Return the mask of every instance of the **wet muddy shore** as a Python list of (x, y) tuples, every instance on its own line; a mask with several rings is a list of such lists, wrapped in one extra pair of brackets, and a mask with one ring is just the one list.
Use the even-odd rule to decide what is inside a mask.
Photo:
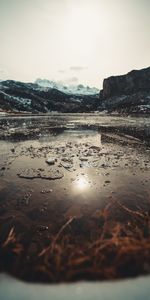
[[(0, 118), (0, 241), (0, 270), (11, 274), (22, 279), (29, 281), (56, 282), (80, 280), (98, 280), (130, 277), (150, 273), (150, 191), (149, 187), (150, 169), (149, 160), (150, 156), (149, 139), (149, 119), (130, 119), (128, 123), (126, 118), (106, 117), (87, 115), (68, 116), (60, 114), (60, 116), (5, 118)], [(144, 135), (131, 134), (144, 131)]]
[(0, 140), (9, 139), (14, 139), (18, 140), (21, 139), (38, 138), (42, 135), (47, 135), (55, 132), (55, 134), (63, 132), (63, 130), (74, 128), (79, 129), (96, 129), (101, 132), (108, 133), (112, 133), (124, 135), (129, 135), (149, 144), (150, 136), (150, 120), (149, 116), (141, 117), (132, 117), (110, 116), (98, 114), (89, 114), (62, 114), (40, 115), (27, 115), (25, 116), (21, 115), (13, 116), (9, 115), (0, 117)]

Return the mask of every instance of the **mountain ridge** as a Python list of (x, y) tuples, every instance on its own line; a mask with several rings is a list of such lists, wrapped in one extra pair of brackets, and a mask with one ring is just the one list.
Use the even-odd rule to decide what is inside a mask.
[(83, 84), (73, 85), (64, 85), (62, 82), (52, 81), (46, 79), (42, 79), (38, 78), (37, 80), (36, 78), (35, 84), (37, 84), (42, 88), (55, 88), (59, 90), (68, 94), (83, 95), (81, 94), (87, 95), (91, 95), (98, 94), (99, 92), (99, 91), (96, 87), (92, 87), (81, 85)]
[[(92, 112), (94, 111), (110, 113), (129, 114), (150, 114), (150, 67), (139, 70), (133, 70), (126, 74), (125, 75), (113, 76), (104, 79), (103, 84), (103, 89), (99, 93), (89, 94), (91, 90), (94, 91), (94, 89), (85, 87), (82, 85), (78, 85), (73, 92), (66, 90), (62, 86), (57, 83), (44, 80), (38, 79), (38, 83), (26, 83), (12, 80), (0, 81), (0, 107), (1, 111), (38, 113), (60, 112), (67, 113)], [(88, 93), (82, 92), (88, 89)], [(77, 93), (74, 91), (78, 89)]]

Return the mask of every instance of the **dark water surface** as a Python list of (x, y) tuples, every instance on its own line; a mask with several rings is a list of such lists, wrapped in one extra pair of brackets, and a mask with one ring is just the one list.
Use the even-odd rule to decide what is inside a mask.
[[(97, 129), (93, 130), (74, 128), (69, 128), (61, 132), (45, 134), (40, 134), (38, 138), (18, 141), (5, 139), (0, 141), (0, 228), (1, 239), (4, 240), (13, 226), (17, 233), (23, 235), (25, 240), (30, 237), (29, 245), (36, 242), (40, 245), (46, 244), (50, 237), (58, 232), (62, 225), (66, 223), (70, 218), (74, 217), (81, 221), (82, 220), (81, 224), (75, 226), (76, 230), (85, 235), (89, 232), (94, 232), (92, 220), (98, 218), (100, 210), (104, 209), (107, 205), (113, 201), (117, 201), (131, 209), (142, 212), (147, 212), (150, 208), (150, 195), (149, 182), (150, 174), (149, 155), (150, 153), (148, 148), (136, 147), (132, 145), (122, 145), (114, 143), (109, 143), (101, 141), (101, 134)], [(38, 126), (43, 126), (43, 117), (38, 119)], [(49, 165), (46, 161), (49, 158), (54, 159), (53, 164)], [(20, 117), (20, 122), (25, 122)], [(24, 126), (28, 126), (27, 120)], [(46, 180), (41, 176), (47, 176)]]
[[(54, 217), (54, 213), (61, 218), (62, 214), (67, 217), (92, 214), (95, 210), (100, 208), (114, 197), (122, 201), (128, 201), (131, 205), (137, 203), (138, 206), (144, 207), (149, 199), (149, 177), (150, 173), (149, 164), (149, 150), (142, 153), (136, 149), (129, 147), (124, 147), (113, 144), (101, 143), (101, 135), (97, 131), (91, 130), (67, 130), (56, 136), (51, 135), (41, 137), (37, 140), (33, 140), (14, 142), (0, 141), (1, 180), (0, 187), (0, 198), (4, 207), (9, 206), (9, 214), (11, 207), (17, 209), (18, 213), (22, 212), (24, 216), (29, 218), (32, 223), (32, 213), (37, 215), (36, 222), (40, 223), (44, 221), (47, 225), (47, 218)], [(38, 178), (33, 179), (21, 178), (16, 174), (27, 169), (31, 169), (58, 170), (62, 172), (63, 178), (54, 180), (50, 180)], [(51, 166), (46, 163), (46, 157), (54, 157), (57, 161)], [(41, 212), (43, 207), (46, 207), (45, 212)], [(22, 200), (27, 197), (28, 201)]]

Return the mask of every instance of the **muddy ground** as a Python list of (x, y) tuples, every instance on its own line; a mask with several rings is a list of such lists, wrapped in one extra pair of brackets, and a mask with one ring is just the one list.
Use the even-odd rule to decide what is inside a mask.
[[(79, 279), (96, 280), (111, 279), (129, 277), (150, 273), (150, 191), (149, 187), (150, 169), (149, 160), (150, 156), (149, 139), (149, 120), (138, 119), (122, 119), (97, 117), (91, 116), (79, 116), (75, 121), (74, 116), (47, 117), (21, 118), (1, 118), (0, 122), (1, 126), (0, 131), (1, 138), (0, 145), (0, 270), (29, 281), (55, 282), (81, 280)], [(144, 131), (145, 135), (141, 136), (130, 132), (143, 132)]]

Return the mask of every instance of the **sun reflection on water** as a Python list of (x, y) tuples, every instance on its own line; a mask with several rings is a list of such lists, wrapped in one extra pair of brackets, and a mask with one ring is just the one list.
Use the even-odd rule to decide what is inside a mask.
[(88, 178), (83, 177), (79, 177), (75, 182), (75, 188), (79, 190), (84, 190), (88, 188), (89, 187), (89, 183), (87, 179)]

